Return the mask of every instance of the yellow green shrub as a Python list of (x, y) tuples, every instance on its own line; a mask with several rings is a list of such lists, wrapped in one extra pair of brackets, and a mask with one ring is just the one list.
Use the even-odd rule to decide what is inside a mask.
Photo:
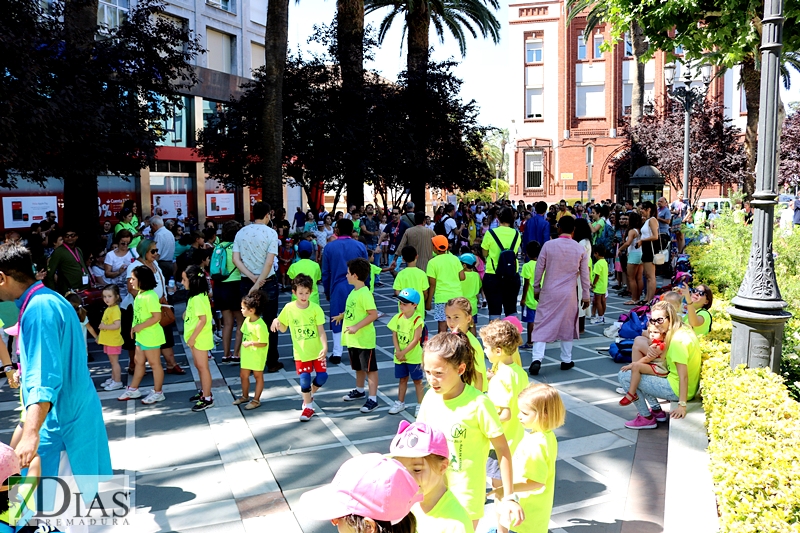
[(730, 321), (726, 312), (727, 302), (720, 301), (714, 305), (714, 331), (700, 341), (703, 353), (702, 380), (702, 394), (709, 439), (708, 449), (722, 531), (733, 533), (800, 532), (800, 405), (790, 397), (783, 378), (766, 369), (730, 368)]

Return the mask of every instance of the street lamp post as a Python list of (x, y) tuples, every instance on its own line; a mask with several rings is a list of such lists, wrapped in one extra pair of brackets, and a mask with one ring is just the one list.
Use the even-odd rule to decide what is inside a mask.
[(787, 304), (782, 299), (774, 270), (773, 247), (773, 229), (774, 207), (777, 203), (776, 178), (778, 135), (779, 78), (780, 72), (779, 56), (782, 48), (783, 0), (766, 0), (764, 8), (761, 54), (761, 81), (756, 174), (756, 186), (751, 205), (754, 209), (751, 251), (744, 279), (729, 311), (733, 322), (731, 357), (732, 368), (744, 363), (749, 367), (767, 367), (779, 374), (784, 325), (791, 315), (785, 311)]
[(690, 202), (689, 179), (690, 164), (689, 160), (690, 148), (690, 128), (691, 112), (694, 104), (704, 101), (712, 76), (712, 68), (710, 64), (701, 65), (703, 87), (692, 87), (693, 78), (691, 64), (686, 62), (683, 75), (684, 86), (673, 87), (676, 67), (674, 63), (670, 63), (664, 66), (664, 77), (668, 92), (671, 97), (682, 104), (684, 109), (684, 153), (683, 176), (683, 187), (684, 197)]

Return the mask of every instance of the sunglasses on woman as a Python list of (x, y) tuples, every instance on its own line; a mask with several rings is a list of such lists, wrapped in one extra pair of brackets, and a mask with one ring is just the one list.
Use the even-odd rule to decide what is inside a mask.
[(701, 297), (706, 295), (706, 291), (699, 289), (693, 288), (689, 290), (692, 294), (696, 294)]
[(667, 317), (659, 317), (657, 318), (650, 318), (650, 322), (656, 325), (660, 325), (664, 323), (665, 321), (669, 321)]

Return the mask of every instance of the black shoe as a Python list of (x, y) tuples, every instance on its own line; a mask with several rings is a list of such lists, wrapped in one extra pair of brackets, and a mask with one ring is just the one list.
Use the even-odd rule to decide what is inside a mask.
[(275, 373), (284, 368), (284, 364), (282, 362), (278, 362), (275, 366), (269, 367), (267, 369), (267, 373)]
[(572, 369), (575, 365), (575, 363), (574, 362), (564, 363), (566, 362), (561, 362), (561, 367), (560, 365), (561, 370), (568, 370)]
[(330, 356), (328, 360), (330, 364), (337, 365), (341, 363), (341, 357), (334, 356)]
[(213, 407), (214, 403), (213, 398), (211, 400), (207, 400), (203, 397), (200, 397), (192, 408), (192, 412), (198, 412), (203, 411), (209, 408), (209, 407)]
[(534, 360), (531, 364), (529, 368), (529, 374), (534, 375), (538, 375), (541, 367), (541, 361)]
[(611, 288), (614, 290), (618, 290), (622, 289), (622, 286), (620, 285), (615, 285)]
[(188, 400), (193, 403), (199, 401), (203, 396), (202, 391), (199, 391)]

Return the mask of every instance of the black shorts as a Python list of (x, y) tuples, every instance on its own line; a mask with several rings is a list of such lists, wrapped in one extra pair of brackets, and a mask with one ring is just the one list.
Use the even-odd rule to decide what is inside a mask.
[(133, 318), (133, 304), (128, 307), (126, 308), (121, 308), (121, 326), (120, 328), (123, 339), (123, 348), (126, 350), (135, 350), (135, 342), (131, 337), (131, 333)]
[(175, 322), (167, 326), (162, 326), (164, 332), (165, 338), (165, 343), (160, 347), (163, 349), (169, 348), (173, 348), (175, 343), (174, 335), (175, 329)]
[(214, 293), (213, 291), (215, 309), (222, 311), (228, 310), (233, 311), (237, 311), (241, 309), (241, 300), (242, 298), (240, 290), (240, 280), (233, 281), (214, 283)]
[(669, 249), (671, 244), (671, 235), (669, 234), (659, 234), (659, 243), (661, 248), (660, 249), (662, 250)]
[(375, 353), (375, 349), (358, 348), (348, 347), (348, 352), (350, 357), (352, 370), (357, 371), (377, 372), (378, 368)]
[(623, 252), (619, 254), (620, 267), (621, 265), (622, 272), (626, 272), (627, 262), (627, 252)]
[(642, 255), (642, 264), (649, 263), (653, 263), (655, 252), (656, 254), (655, 248), (659, 245), (659, 241), (646, 241), (641, 243)]

